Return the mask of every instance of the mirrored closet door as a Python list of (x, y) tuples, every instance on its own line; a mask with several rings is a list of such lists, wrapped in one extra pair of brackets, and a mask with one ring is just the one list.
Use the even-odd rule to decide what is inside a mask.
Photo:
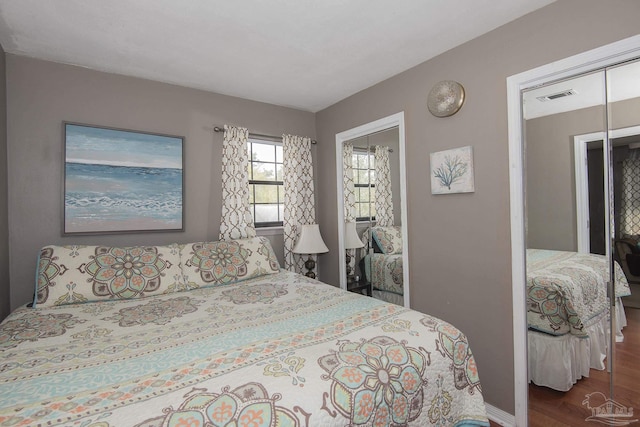
[(407, 237), (406, 228), (406, 201), (404, 159), (404, 115), (400, 113), (336, 135), (336, 158), (338, 174), (338, 208), (341, 268), (341, 287), (366, 294), (394, 304), (409, 306)]
[[(550, 83), (522, 92), (523, 130), (524, 140), (525, 236), (529, 405), (530, 421), (548, 415), (554, 399), (576, 402), (575, 422), (584, 421), (595, 408), (609, 399), (626, 408), (638, 407), (638, 392), (625, 383), (625, 376), (634, 375), (638, 380), (640, 368), (630, 363), (627, 354), (639, 334), (638, 314), (640, 305), (635, 302), (640, 290), (634, 291), (640, 280), (640, 121), (640, 62), (626, 63)], [(633, 276), (635, 252), (638, 252), (638, 277)]]
[[(610, 237), (614, 269), (611, 278), (612, 284), (611, 295), (615, 295), (611, 308), (612, 330), (611, 396), (622, 411), (620, 419), (625, 420), (631, 419), (638, 420), (637, 412), (640, 408), (640, 366), (638, 362), (640, 358), (640, 256), (640, 59), (606, 68), (607, 92), (608, 134), (610, 141), (610, 185), (612, 189), (610, 196)], [(637, 411), (634, 417), (625, 417), (633, 408)]]

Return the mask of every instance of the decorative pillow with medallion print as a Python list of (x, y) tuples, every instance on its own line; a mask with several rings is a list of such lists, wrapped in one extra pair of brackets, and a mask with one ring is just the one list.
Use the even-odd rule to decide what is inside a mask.
[(253, 237), (255, 238), (223, 241), (191, 243), (182, 247), (182, 265), (185, 283), (190, 288), (226, 284), (245, 280), (265, 275), (280, 272), (280, 266), (268, 239), (264, 237)]
[(139, 298), (159, 294), (185, 289), (180, 264), (180, 247), (176, 244), (167, 246), (110, 247), (104, 246), (47, 246), (41, 249), (37, 267), (34, 307), (52, 306), (104, 300)]
[(371, 229), (373, 238), (383, 253), (388, 255), (395, 254), (402, 254), (402, 238), (401, 227), (397, 226), (389, 226), (385, 227), (381, 226), (376, 226)]

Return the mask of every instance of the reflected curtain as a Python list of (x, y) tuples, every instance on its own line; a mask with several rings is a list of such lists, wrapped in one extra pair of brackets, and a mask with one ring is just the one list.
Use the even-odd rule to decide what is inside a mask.
[(640, 150), (630, 150), (629, 157), (622, 162), (622, 192), (620, 212), (621, 226), (621, 232), (624, 237), (634, 237), (640, 235)]
[[(354, 189), (353, 164), (353, 144), (349, 142), (345, 142), (343, 146), (343, 181), (344, 203), (344, 216), (346, 222), (356, 222), (355, 192)], [(350, 257), (349, 267), (351, 267), (353, 272), (356, 261), (355, 257), (356, 249), (346, 249), (347, 253)]]
[(345, 142), (343, 148), (343, 173), (344, 211), (345, 221), (350, 222), (355, 221), (355, 195), (354, 188), (353, 165), (353, 143)]
[[(283, 139), (283, 163), (284, 211), (283, 215), (284, 235), (284, 266), (287, 270), (300, 273), (306, 273), (304, 264), (308, 256), (295, 254), (292, 251), (298, 239), (300, 231), (302, 225), (315, 223), (315, 208), (312, 159), (311, 152), (311, 138), (284, 134)], [(316, 255), (311, 255), (312, 259), (316, 260)], [(317, 274), (317, 264), (313, 272)]]
[(390, 226), (394, 225), (394, 217), (392, 196), (391, 177), (389, 154), (389, 148), (386, 146), (376, 146), (374, 155), (375, 161), (375, 178), (376, 182), (375, 187), (376, 222), (378, 226)]
[(247, 150), (248, 132), (246, 128), (225, 125), (222, 158), (222, 214), (219, 238), (223, 240), (255, 237), (256, 233), (249, 203), (249, 197), (248, 154)]

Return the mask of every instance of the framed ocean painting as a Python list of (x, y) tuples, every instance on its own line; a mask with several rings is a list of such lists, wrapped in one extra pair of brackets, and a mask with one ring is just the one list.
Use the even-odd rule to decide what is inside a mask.
[(63, 234), (97, 234), (152, 231), (183, 231), (184, 167), (183, 159), (184, 141), (182, 137), (64, 122), (63, 127), (65, 149)]

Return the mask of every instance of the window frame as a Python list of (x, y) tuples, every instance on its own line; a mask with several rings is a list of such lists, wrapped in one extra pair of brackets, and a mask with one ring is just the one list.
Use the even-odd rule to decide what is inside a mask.
[[(284, 152), (282, 158), (282, 162), (278, 162), (277, 151), (277, 147), (282, 147), (282, 141), (265, 139), (253, 137), (249, 137), (247, 141), (249, 182), (250, 199), (249, 206), (254, 223), (254, 228), (264, 228), (283, 227), (284, 225), (281, 215), (281, 205), (284, 206), (284, 184), (283, 179), (277, 179), (282, 177), (278, 176), (278, 166), (284, 167)], [(280, 221), (266, 221), (258, 222), (255, 220), (256, 216), (256, 205), (272, 205), (275, 203), (256, 203), (255, 190), (257, 185), (265, 185), (276, 186), (277, 202), (277, 214)], [(274, 169), (276, 174), (275, 180), (253, 180), (253, 163), (267, 164), (274, 165)], [(273, 146), (274, 152), (274, 162), (258, 160), (256, 161), (252, 160), (253, 143)]]
[[(369, 201), (367, 202), (369, 205), (369, 213), (371, 213), (371, 207), (375, 205), (375, 182), (371, 184), (371, 171), (374, 169), (370, 166), (376, 155), (369, 150), (354, 147), (352, 161), (352, 171), (354, 175), (354, 191), (358, 188), (369, 188)], [(355, 155), (368, 155), (367, 168), (365, 169), (357, 167), (357, 162), (353, 162)], [(356, 177), (358, 171), (367, 171), (368, 183), (364, 184), (356, 183), (355, 175)], [(362, 216), (360, 217), (356, 216), (355, 221), (358, 222), (364, 222), (375, 221), (375, 215), (371, 215), (369, 216)], [(361, 212), (360, 206), (366, 202), (362, 202), (354, 201), (357, 213)]]

